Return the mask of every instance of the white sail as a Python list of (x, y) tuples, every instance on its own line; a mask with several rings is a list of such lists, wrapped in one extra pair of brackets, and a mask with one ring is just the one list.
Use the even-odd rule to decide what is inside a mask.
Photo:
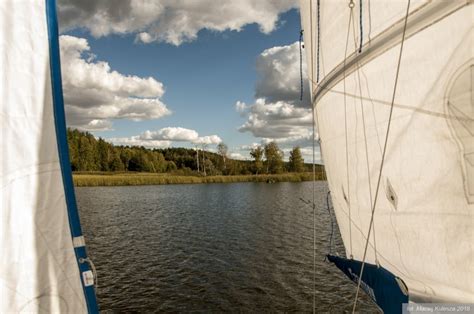
[(85, 258), (84, 240), (81, 234), (76, 210), (68, 159), (61, 88), (56, 14), (54, 1), (30, 1), (1, 0), (0, 5), (0, 64), (1, 74), (0, 85), (1, 127), (0, 144), (1, 150), (0, 159), (1, 197), (0, 220), (0, 312), (82, 313), (96, 310), (95, 297), (87, 264), (80, 258)]
[[(474, 66), (473, 2), (464, 0), (446, 1), (411, 1), (388, 140), (378, 199), (374, 214), (374, 227), (370, 236), (366, 263), (379, 264), (403, 280), (407, 284), (410, 300), (430, 302), (474, 302), (474, 98), (473, 94)], [(394, 87), (408, 1), (362, 1), (362, 17), (360, 13), (360, 1), (354, 1), (352, 11), (347, 0), (318, 1), (301, 0), (301, 15), (311, 88), (322, 152), (337, 220), (348, 257), (353, 256), (354, 260), (362, 261), (379, 174)], [(362, 49), (359, 53), (361, 32), (362, 36)], [(319, 62), (318, 57), (318, 27), (319, 31)]]

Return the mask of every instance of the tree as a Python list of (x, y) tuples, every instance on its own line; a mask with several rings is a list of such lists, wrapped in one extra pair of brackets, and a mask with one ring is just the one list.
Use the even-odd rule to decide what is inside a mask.
[(296, 146), (298, 147), (294, 147), (290, 153), (289, 160), (289, 168), (291, 172), (303, 172), (304, 170), (304, 160), (302, 157), (300, 147)]
[(219, 154), (222, 158), (223, 163), (223, 167), (221, 169), (223, 172), (226, 168), (226, 161), (228, 150), (228, 146), (222, 142), (218, 144), (217, 149)]
[(110, 144), (106, 142), (101, 138), (99, 138), (97, 145), (98, 160), (99, 170), (102, 171), (109, 171), (110, 154), (109, 149)]
[(120, 152), (120, 158), (124, 166), (125, 171), (126, 170), (129, 170), (129, 163), (131, 159), (133, 156), (133, 152), (130, 148), (126, 147), (124, 148), (122, 148)]
[(197, 144), (195, 148), (196, 152), (196, 165), (197, 171), (199, 174), (200, 170), (199, 155), (199, 148)]
[(117, 151), (112, 154), (112, 155), (109, 166), (109, 170), (114, 171), (122, 171), (125, 169), (121, 159), (120, 160), (120, 155)]
[(281, 173), (283, 170), (283, 153), (278, 146), (276, 142), (273, 141), (264, 146), (264, 150), (265, 158), (265, 162), (267, 173), (273, 173), (271, 174)]
[(254, 169), (256, 174), (257, 174), (262, 170), (263, 166), (263, 157), (264, 151), (262, 147), (261, 146), (257, 146), (257, 147), (251, 149), (250, 154), (253, 159), (254, 157)]
[(78, 161), (79, 159), (77, 171), (93, 171), (98, 170), (95, 164), (94, 159), (94, 155), (93, 146), (90, 141), (88, 137), (84, 136), (79, 139), (78, 154), (79, 156)]
[(69, 152), (71, 167), (72, 171), (77, 171), (79, 166), (79, 148), (78, 150), (79, 131), (70, 129), (68, 127), (67, 134), (68, 141), (69, 147)]
[(207, 163), (206, 165), (206, 152), (207, 144), (203, 143), (205, 144), (202, 144), (202, 165), (204, 176), (207, 176), (206, 167)]

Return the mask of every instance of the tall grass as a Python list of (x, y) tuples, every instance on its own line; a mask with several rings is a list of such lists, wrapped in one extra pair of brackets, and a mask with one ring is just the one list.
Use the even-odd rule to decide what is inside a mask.
[[(269, 175), (245, 175), (223, 176), (185, 176), (165, 174), (143, 173), (73, 173), (74, 185), (79, 187), (88, 186), (118, 186), (141, 185), (183, 184), (216, 183), (249, 182), (265, 182), (269, 183), (282, 182), (299, 182), (312, 180), (312, 173), (289, 173)], [(322, 173), (316, 173), (316, 180), (323, 180)]]

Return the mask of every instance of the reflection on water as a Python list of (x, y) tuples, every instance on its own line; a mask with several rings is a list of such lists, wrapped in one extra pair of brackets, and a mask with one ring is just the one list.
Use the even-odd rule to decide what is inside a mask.
[[(76, 188), (81, 219), (90, 255), (96, 265), (99, 278), (98, 297), (101, 311), (173, 311), (220, 312), (224, 311), (253, 312), (261, 311), (312, 312), (313, 227), (311, 207), (302, 202), (299, 198), (310, 199), (312, 195), (312, 182), (267, 184), (255, 183), (82, 188)], [(330, 232), (330, 221), (326, 209), (326, 182), (316, 182), (317, 219), (316, 224), (316, 302), (318, 311), (333, 312), (350, 311), (356, 288), (332, 265), (323, 261), (327, 252)], [(360, 309), (375, 312), (376, 308), (365, 295), (361, 298)], [(338, 252), (344, 252), (340, 237), (336, 232), (335, 245)]]

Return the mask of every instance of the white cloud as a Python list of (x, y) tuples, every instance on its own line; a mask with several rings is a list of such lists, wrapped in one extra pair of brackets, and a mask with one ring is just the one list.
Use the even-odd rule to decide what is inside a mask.
[(307, 137), (312, 124), (312, 115), (310, 109), (302, 108), (298, 108), (291, 104), (281, 101), (274, 103), (266, 103), (265, 99), (257, 99), (255, 104), (248, 106), (247, 116), (247, 120), (239, 129), (240, 132), (250, 132), (256, 137), (272, 140), (281, 141), (288, 139), (298, 139)]
[(240, 31), (245, 25), (257, 23), (262, 33), (269, 33), (276, 28), (279, 14), (297, 7), (297, 0), (242, 0), (238, 1), (228, 0), (215, 1), (211, 0), (163, 0), (159, 1), (149, 0), (103, 0), (99, 1), (61, 0), (58, 5), (61, 29), (66, 30), (79, 27), (88, 29), (94, 36), (99, 37), (114, 33), (119, 34), (138, 33), (136, 39), (144, 43), (149, 43), (155, 41), (167, 42), (175, 45), (194, 40), (201, 29), (206, 29), (219, 32), (227, 30)]
[(84, 126), (79, 128), (80, 129), (91, 131), (102, 131), (111, 130), (112, 126), (112, 124), (110, 121), (106, 120), (92, 120), (89, 122)]
[(310, 108), (310, 100), (309, 85), (307, 77), (306, 62), (305, 54), (302, 55), (303, 75), (303, 100), (300, 101), (301, 82), (300, 67), (299, 41), (290, 45), (273, 47), (265, 50), (259, 55), (257, 62), (257, 71), (259, 78), (256, 85), (255, 94), (256, 98), (264, 98), (269, 102), (275, 102), (282, 101), (291, 103), (296, 106)]
[(148, 140), (144, 140), (140, 139), (140, 136), (133, 136), (131, 137), (110, 138), (106, 138), (103, 140), (105, 140), (116, 145), (131, 146), (141, 146), (153, 148), (165, 148), (170, 146), (172, 142), (170, 141)]
[(143, 140), (160, 140), (179, 141), (192, 142), (198, 140), (199, 136), (197, 132), (194, 130), (178, 127), (167, 127), (156, 131), (151, 131), (147, 130), (138, 137)]
[(238, 150), (242, 151), (246, 151), (248, 152), (262, 145), (258, 143), (252, 143), (249, 145), (243, 145), (238, 148)]
[(218, 144), (223, 141), (219, 136), (215, 135), (203, 136), (199, 136), (198, 132), (194, 130), (178, 127), (167, 127), (156, 131), (152, 131), (148, 130), (139, 135), (123, 138), (111, 138), (105, 139), (108, 141), (118, 145), (142, 146), (151, 147), (168, 147), (174, 142), (186, 142), (197, 145), (205, 145)]
[(90, 53), (90, 47), (86, 39), (66, 35), (60, 36), (61, 54), (62, 78), (67, 117), (69, 126), (88, 130), (101, 130), (110, 129), (112, 125), (110, 119), (128, 119), (136, 121), (148, 119), (157, 119), (172, 113), (160, 99), (165, 92), (163, 84), (151, 77), (143, 78), (132, 75), (125, 75), (111, 69), (107, 62), (96, 61), (94, 55)]
[[(302, 102), (300, 98), (300, 60), (299, 41), (286, 46), (278, 46), (264, 50), (257, 58), (257, 70), (259, 77), (255, 89), (256, 100), (254, 104), (249, 105), (239, 101), (235, 105), (235, 109), (242, 117), (246, 117), (246, 122), (238, 128), (240, 132), (249, 132), (254, 136), (260, 139), (262, 146), (274, 140), (282, 147), (286, 149), (295, 146), (307, 146), (312, 144), (312, 113), (310, 105), (310, 95), (308, 89), (309, 84), (306, 74), (306, 65), (304, 53), (302, 57), (304, 97)], [(255, 147), (255, 143), (248, 147), (242, 147), (243, 151)]]
[(210, 135), (212, 136), (206, 136), (200, 137), (196, 140), (192, 142), (195, 144), (208, 145), (214, 144), (218, 144), (223, 141), (222, 140), (219, 136), (215, 135)]
[(230, 158), (238, 160), (248, 160), (249, 158), (245, 156), (240, 153), (239, 153), (234, 152), (230, 153)]
[(235, 105), (235, 110), (243, 116), (244, 116), (246, 111), (248, 108), (245, 102), (237, 101)]

